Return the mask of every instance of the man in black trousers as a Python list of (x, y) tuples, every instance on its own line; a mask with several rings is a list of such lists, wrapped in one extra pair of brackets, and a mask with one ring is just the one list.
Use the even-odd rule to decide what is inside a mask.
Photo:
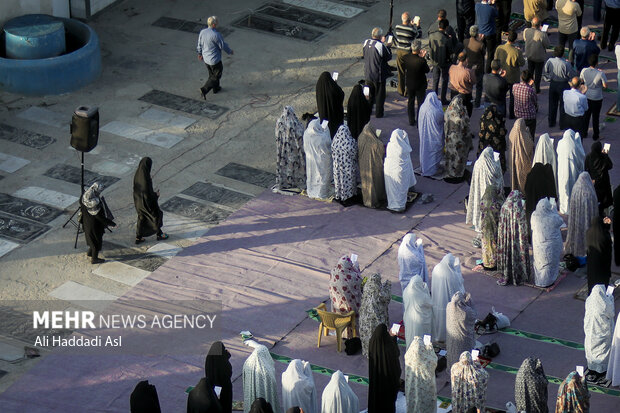
[[(421, 50), (421, 42), (418, 40), (413, 40), (411, 48), (411, 53), (405, 56), (403, 60), (403, 65), (406, 75), (406, 83), (408, 98), (408, 116), (410, 125), (416, 125), (417, 120), (420, 107), (424, 101), (427, 84), (426, 74), (429, 73), (430, 69), (424, 57), (426, 53), (424, 50)], [(417, 110), (414, 106), (417, 99)]]

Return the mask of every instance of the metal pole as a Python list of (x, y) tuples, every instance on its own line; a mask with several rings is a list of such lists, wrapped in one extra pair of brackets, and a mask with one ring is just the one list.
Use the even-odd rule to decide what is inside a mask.
[[(80, 195), (78, 208), (80, 209), (81, 207), (82, 199), (84, 192), (84, 152), (81, 152), (81, 195)], [(80, 232), (81, 222), (78, 218), (77, 225), (76, 236), (75, 238), (74, 249), (76, 249)]]

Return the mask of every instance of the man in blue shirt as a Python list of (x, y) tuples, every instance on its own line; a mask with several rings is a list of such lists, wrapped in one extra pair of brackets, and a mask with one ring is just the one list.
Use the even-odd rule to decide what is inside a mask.
[(579, 89), (582, 85), (582, 83), (578, 77), (573, 77), (569, 83), (571, 89), (563, 92), (564, 107), (565, 113), (565, 126), (577, 132), (579, 132), (582, 138), (587, 137), (587, 132), (588, 126), (585, 121), (585, 115), (588, 108), (588, 102), (586, 97)]
[(495, 50), (497, 46), (496, 24), (496, 20), (498, 16), (498, 11), (494, 4), (496, 0), (482, 0), (482, 2), (475, 5), (476, 19), (478, 25), (479, 33), (482, 37), (484, 41), (486, 49), (486, 60), (485, 73), (491, 73), (491, 63), (494, 58)]
[(218, 22), (217, 16), (210, 16), (207, 21), (208, 27), (204, 29), (200, 32), (197, 47), (198, 59), (203, 61), (207, 67), (209, 72), (209, 77), (205, 83), (200, 89), (201, 97), (206, 100), (206, 94), (212, 89), (214, 93), (218, 93), (221, 89), (220, 84), (220, 80), (223, 70), (223, 65), (221, 60), (222, 50), (231, 55), (234, 53), (224, 41), (222, 36), (216, 29)]
[(577, 71), (579, 72), (584, 68), (588, 67), (588, 62), (589, 56), (594, 54), (599, 55), (600, 50), (595, 41), (595, 33), (591, 33), (588, 27), (582, 27), (580, 31), (581, 38), (574, 41), (571, 49), (569, 60), (574, 64)]

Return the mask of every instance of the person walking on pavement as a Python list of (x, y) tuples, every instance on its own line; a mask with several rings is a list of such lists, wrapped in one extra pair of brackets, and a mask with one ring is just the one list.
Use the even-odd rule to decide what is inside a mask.
[(222, 50), (230, 55), (234, 54), (227, 44), (223, 39), (222, 35), (216, 30), (218, 24), (218, 20), (217, 16), (210, 16), (207, 20), (207, 27), (200, 32), (197, 45), (198, 59), (204, 62), (207, 67), (209, 73), (209, 77), (205, 83), (200, 89), (201, 97), (206, 100), (206, 94), (213, 89), (213, 93), (217, 93), (221, 90), (220, 81), (223, 72), (222, 55)]

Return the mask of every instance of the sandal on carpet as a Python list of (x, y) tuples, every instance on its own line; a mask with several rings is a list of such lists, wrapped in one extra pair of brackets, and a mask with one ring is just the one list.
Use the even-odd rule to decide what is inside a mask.
[(136, 237), (135, 242), (136, 245), (143, 243), (146, 240), (142, 237)]
[(157, 239), (158, 241), (165, 240), (169, 238), (169, 235), (164, 233), (160, 234), (162, 235), (157, 235)]

